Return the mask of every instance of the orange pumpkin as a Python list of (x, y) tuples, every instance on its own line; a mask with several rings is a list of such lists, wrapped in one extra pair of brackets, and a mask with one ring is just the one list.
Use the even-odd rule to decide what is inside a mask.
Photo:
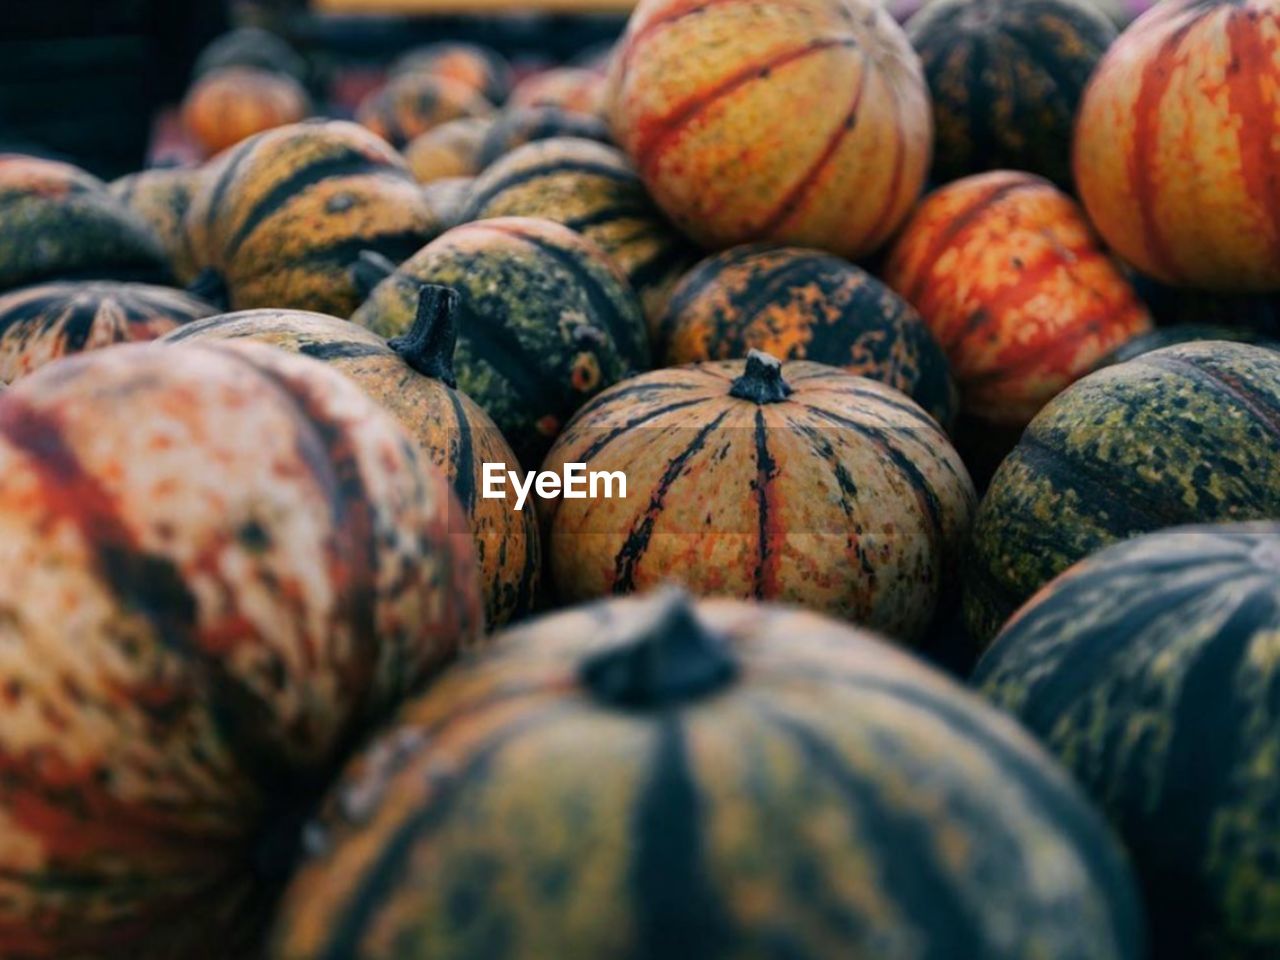
[(488, 116), (494, 112), (493, 106), (482, 96), (464, 83), (428, 73), (411, 72), (395, 76), (383, 87), (370, 93), (359, 105), (355, 116), (358, 122), (398, 147), (402, 147), (418, 136), (444, 123), (461, 118)]
[(852, 257), (871, 252), (893, 233), (920, 194), (931, 158), (932, 125), (928, 94), (920, 63), (902, 31), (878, 4), (853, 5), (844, 0), (764, 0), (752, 3), (715, 0), (642, 0), (632, 17), (609, 76), (609, 112), (615, 138), (628, 153), (656, 201), (681, 228), (709, 248), (765, 239), (821, 248)]
[(305, 91), (297, 81), (285, 74), (247, 67), (227, 67), (212, 72), (197, 80), (188, 93), (182, 108), (182, 121), (192, 136), (209, 155), (214, 154), (254, 134), (304, 119), (310, 111), (309, 100)]
[(1090, 216), (1107, 243), (1142, 271), (1171, 284), (1234, 292), (1280, 290), (1280, 0), (1235, 0), (1229, 3), (1198, 0), (1167, 0), (1155, 6), (1120, 37), (1100, 65), (1082, 102), (1074, 148), (1074, 178)]
[(511, 66), (500, 54), (490, 48), (474, 44), (455, 42), (438, 42), (412, 49), (401, 56), (390, 67), (389, 74), (425, 73), (446, 78), (463, 83), (495, 104), (502, 104), (509, 94), (514, 81)]
[(418, 182), (425, 184), (447, 178), (476, 176), (481, 170), (479, 159), (481, 146), (493, 122), (490, 118), (464, 117), (437, 126), (414, 138), (403, 151), (405, 160)]
[(537, 73), (521, 81), (511, 93), (510, 103), (515, 106), (553, 106), (572, 112), (595, 114), (601, 113), (604, 106), (604, 81), (599, 72), (583, 68), (561, 67)]

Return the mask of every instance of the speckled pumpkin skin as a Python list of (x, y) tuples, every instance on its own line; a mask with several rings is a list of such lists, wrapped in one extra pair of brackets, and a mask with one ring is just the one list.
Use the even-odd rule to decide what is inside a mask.
[(271, 882), (254, 868), (268, 831), (300, 812), (358, 739), (474, 636), (481, 618), (474, 556), (466, 533), (449, 530), (453, 499), (444, 476), (421, 459), (399, 426), (351, 383), (322, 364), (255, 344), (174, 347), (142, 343), (66, 359), (0, 393), (0, 666), (5, 722), (0, 728), (0, 822), (0, 938), (7, 959), (245, 957), (274, 897)]
[(1006, 628), (979, 666), (974, 681), (993, 702), (1013, 713), (1064, 762), (1116, 826), (1132, 856), (1145, 891), (1156, 956), (1173, 960), (1241, 960), (1280, 954), (1280, 920), (1273, 907), (1280, 894), (1280, 867), (1274, 852), (1280, 842), (1280, 791), (1275, 774), (1278, 697), (1272, 678), (1280, 629), (1280, 524), (1186, 528), (1148, 536), (1111, 547), (1076, 566), (1045, 588)]
[(918, 309), (949, 358), (965, 411), (983, 422), (1020, 428), (1045, 404), (1117, 346), (1151, 328), (1150, 318), (1125, 277), (1102, 250), (1077, 204), (1043, 179), (1019, 172), (999, 171), (966, 178), (935, 191), (920, 205), (894, 243), (885, 270), (885, 281)]
[(309, 99), (303, 87), (290, 76), (266, 70), (244, 67), (227, 67), (204, 75), (193, 84), (182, 104), (182, 120), (187, 130), (208, 155), (215, 154), (254, 134), (304, 119), (310, 111)]
[(511, 107), (500, 114), (486, 135), (480, 151), (479, 166), (482, 171), (502, 156), (523, 144), (554, 137), (573, 137), (611, 143), (611, 135), (603, 119), (590, 115), (566, 111), (555, 107), (543, 106), (539, 107)]
[(163, 287), (139, 284), (84, 281), (47, 284), (23, 288), (0, 296), (0, 381), (11, 382), (65, 355), (100, 349), (120, 343), (151, 341), (195, 319), (212, 316), (217, 309), (181, 291)]
[(743, 373), (744, 361), (726, 361), (657, 371), (620, 383), (591, 402), (568, 424), (543, 466), (562, 475), (564, 463), (585, 463), (587, 471), (624, 471), (627, 497), (542, 501), (549, 534), (546, 544), (556, 593), (566, 602), (645, 590), (672, 579), (698, 594), (762, 599), (793, 603), (874, 628), (908, 644), (920, 641), (942, 599), (954, 592), (960, 547), (969, 530), (976, 496), (963, 464), (936, 422), (899, 391), (821, 364), (799, 361), (783, 365), (783, 377), (795, 391), (783, 401), (763, 404), (730, 396), (731, 381)]
[(639, 304), (620, 272), (595, 244), (560, 224), (533, 218), (504, 218), (462, 225), (449, 231), (401, 265), (394, 275), (381, 282), (351, 319), (387, 338), (404, 332), (412, 322), (422, 282), (454, 287), (463, 300), (455, 364), (458, 386), (493, 418), (527, 470), (535, 468), (564, 424), (583, 403), (609, 385), (649, 367), (649, 346)]
[(249, 339), (322, 360), (355, 381), (376, 402), (395, 417), (415, 441), (428, 460), (447, 474), (473, 536), (478, 557), (487, 624), (499, 626), (530, 611), (537, 593), (541, 567), (540, 545), (534, 510), (514, 511), (514, 501), (482, 498), (484, 462), (505, 462), (518, 471), (512, 450), (490, 418), (466, 395), (412, 369), (377, 335), (345, 320), (300, 311), (257, 310), (218, 316), (186, 326), (165, 339), (171, 343)]
[(463, 223), (465, 210), (475, 181), (473, 177), (452, 177), (434, 181), (423, 186), (423, 192), (434, 213), (445, 229), (450, 229)]
[(1132, 879), (1108, 831), (1071, 782), (1018, 727), (943, 676), (854, 628), (807, 612), (724, 600), (699, 602), (696, 617), (726, 643), (740, 671), (729, 687), (665, 710), (619, 711), (595, 699), (579, 678), (583, 664), (655, 627), (650, 600), (627, 598), (576, 608), (504, 633), (490, 656), (470, 658), (421, 699), (354, 764), (326, 804), (311, 856), (289, 890), (271, 951), (273, 960), (430, 958), (508, 960), (643, 958), (871, 957), (892, 960), (932, 956), (981, 960), (1041, 956), (1064, 960), (1139, 960), (1142, 923)]
[(508, 216), (540, 217), (560, 222), (593, 240), (621, 267), (641, 301), (652, 333), (674, 285), (696, 260), (696, 250), (671, 225), (653, 203), (623, 153), (609, 146), (581, 138), (550, 138), (521, 146), (490, 166), (475, 182), (463, 220), (477, 220)]
[(175, 278), (182, 283), (189, 283), (199, 273), (193, 262), (186, 242), (184, 222), (186, 211), (204, 173), (204, 168), (159, 168), (146, 170), (120, 178), (108, 184), (108, 192), (152, 229), (168, 259)]
[(1114, 24), (1084, 0), (938, 0), (908, 22), (906, 32), (922, 61), (931, 94), (936, 138), (931, 180), (940, 185), (970, 174), (997, 169), (1018, 169), (1042, 175), (1066, 190), (1071, 187), (1070, 148), (1077, 109), (1088, 79), (1117, 33)]
[(356, 120), (397, 147), (402, 147), (417, 136), (441, 124), (464, 117), (483, 117), (493, 113), (493, 106), (472, 88), (463, 83), (428, 73), (410, 72), (391, 77), (385, 86), (369, 95), (359, 106), (356, 113)]
[(806, 359), (838, 367), (884, 383), (910, 396), (946, 428), (956, 412), (957, 396), (945, 357), (917, 311), (865, 271), (839, 258), (813, 250), (762, 244), (736, 247), (703, 260), (679, 283), (660, 322), (654, 350), (663, 366), (744, 357), (750, 349), (759, 349), (782, 359)]
[(517, 107), (553, 106), (572, 112), (594, 115), (602, 115), (605, 105), (605, 79), (598, 71), (579, 67), (560, 67), (542, 71), (525, 78), (511, 91), (510, 104)]
[(385, 142), (356, 124), (340, 121), (319, 121), (287, 126), (252, 137), (225, 153), (208, 172), (187, 213), (186, 228), (196, 264), (216, 270), (227, 285), (230, 309), (266, 307), (300, 309), (347, 317), (360, 301), (349, 267), (363, 250), (374, 250), (396, 261), (412, 254), (440, 230), (432, 209), (400, 157)]
[(422, 46), (409, 51), (394, 62), (389, 71), (392, 75), (408, 73), (426, 73), (447, 78), (470, 87), (492, 104), (500, 105), (506, 101), (514, 82), (512, 70), (509, 63), (498, 53), (490, 48), (474, 44), (454, 42), (440, 42)]
[(713, 250), (755, 239), (823, 248), (853, 258), (873, 251), (895, 231), (919, 195), (930, 163), (932, 127), (927, 90), (919, 63), (904, 34), (880, 5), (849, 0), (768, 0), (756, 3), (709, 0), (642, 0), (633, 14), (610, 71), (609, 112), (615, 139), (627, 152), (657, 202), (683, 231)]
[(472, 177), (480, 172), (479, 155), (484, 138), (493, 122), (492, 118), (471, 117), (454, 120), (437, 126), (413, 139), (404, 150), (405, 160), (417, 180), (424, 184), (451, 177)]
[(1075, 179), (1089, 215), (1108, 244), (1146, 274), (1177, 285), (1233, 292), (1280, 290), (1280, 100), (1280, 0), (1170, 0), (1157, 4), (1125, 32), (1099, 67), (1082, 103), (1074, 150)]
[(0, 291), (56, 279), (112, 279), (163, 282), (170, 272), (160, 242), (150, 229), (108, 193), (105, 183), (71, 164), (23, 155), (0, 154)]
[(978, 512), (966, 574), (965, 619), (973, 638), (988, 642), (1012, 612), (1045, 583), (1076, 562), (1117, 540), (1175, 525), (1280, 518), (1280, 353), (1262, 347), (1211, 341), (1169, 347), (1093, 373), (1062, 394), (1034, 420), (996, 474)]

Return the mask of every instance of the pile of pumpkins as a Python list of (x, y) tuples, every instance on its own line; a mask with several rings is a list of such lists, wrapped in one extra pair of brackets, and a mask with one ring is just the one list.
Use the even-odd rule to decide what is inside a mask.
[[(885, 7), (872, 0), (640, 0), (618, 45), (521, 79), (495, 51), (448, 41), (407, 52), (350, 118), (325, 117), (303, 60), (277, 38), (251, 30), (220, 40), (199, 62), (182, 117), (207, 161), (104, 182), (62, 161), (0, 155), (0, 954), (7, 960), (684, 958), (1229, 959), (1280, 956), (1280, 480), (1280, 103), (1280, 0), (1171, 0), (1101, 11), (1081, 0), (938, 0)], [(627, 478), (614, 498), (490, 497), (486, 464), (524, 476), (576, 464)]]

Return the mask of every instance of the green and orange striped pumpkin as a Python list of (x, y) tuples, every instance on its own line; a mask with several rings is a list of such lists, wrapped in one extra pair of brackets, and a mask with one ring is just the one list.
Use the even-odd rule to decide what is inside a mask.
[(1108, 245), (1142, 272), (1176, 285), (1238, 293), (1280, 291), (1280, 60), (1280, 0), (1164, 0), (1127, 29), (1098, 68), (1082, 102), (1074, 149), (1074, 177), (1087, 211)]
[(461, 294), (461, 317), (455, 366), (459, 387), (489, 414), (513, 446), (524, 468), (534, 470), (565, 422), (585, 401), (615, 382), (649, 367), (649, 345), (639, 304), (621, 273), (597, 245), (559, 223), (531, 218), (501, 218), (457, 226), (421, 250), (375, 286), (351, 319), (386, 338), (407, 333), (415, 317), (422, 284), (450, 285)]
[(1176, 525), (1280, 518), (1280, 351), (1245, 344), (1210, 341), (1168, 347), (1098, 371), (1077, 382), (1043, 410), (996, 473), (975, 520), (964, 598), (966, 624), (976, 641), (987, 643), (1009, 616), (1040, 587), (1071, 565), (1115, 541)]
[(391, 77), (383, 87), (369, 94), (357, 108), (356, 120), (397, 147), (402, 147), (418, 136), (446, 122), (467, 117), (485, 117), (495, 112), (493, 106), (471, 87), (461, 82), (428, 73), (410, 72)]
[(429, 204), (401, 159), (385, 142), (358, 125), (343, 121), (312, 121), (281, 128), (251, 137), (224, 154), (208, 171), (187, 212), (186, 229), (194, 263), (207, 270), (213, 286), (225, 286), (227, 306), (235, 310), (264, 307), (301, 309), (347, 317), (360, 301), (349, 267), (361, 251), (371, 250), (395, 260), (406, 258), (439, 232), (439, 224)]
[(226, 67), (206, 74), (195, 81), (183, 101), (181, 113), (185, 128), (207, 155), (213, 155), (256, 133), (303, 120), (311, 110), (306, 90), (288, 74), (248, 67)]
[(205, 167), (190, 168), (160, 168), (144, 170), (115, 180), (107, 185), (108, 192), (153, 230), (168, 258), (175, 278), (183, 283), (192, 282), (199, 271), (192, 263), (186, 241), (184, 221), (186, 212), (205, 172)]
[(1064, 189), (1071, 189), (1071, 148), (1073, 126), (1083, 92), (1091, 75), (1117, 33), (1114, 24), (1085, 0), (938, 0), (907, 22), (906, 31), (922, 61), (931, 94), (936, 137), (932, 181), (941, 185), (967, 175), (997, 169), (1017, 169), (1042, 175)]
[(838, 0), (640, 0), (610, 68), (609, 114), (616, 141), (625, 149), (658, 204), (684, 232), (713, 250), (752, 240), (770, 240), (828, 250), (852, 258), (872, 252), (894, 233), (920, 194), (930, 163), (932, 131), (928, 92), (918, 60), (901, 29), (881, 6)]
[(464, 84), (477, 92), (491, 104), (500, 105), (505, 102), (514, 84), (513, 69), (503, 56), (491, 48), (476, 44), (451, 41), (444, 41), (413, 48), (395, 60), (388, 71), (393, 76), (409, 73), (424, 73), (449, 79)]
[(938, 424), (906, 396), (879, 383), (805, 360), (786, 364), (753, 350), (747, 359), (660, 370), (622, 382), (593, 400), (570, 422), (545, 461), (543, 469), (564, 475), (566, 463), (585, 464), (586, 472), (622, 472), (626, 496), (543, 500), (548, 555), (556, 592), (565, 602), (644, 590), (672, 578), (697, 593), (792, 602), (875, 628), (907, 644), (920, 641), (939, 607), (955, 592), (961, 545), (967, 535), (976, 497), (968, 474)]
[(476, 545), (487, 623), (494, 627), (529, 613), (537, 597), (541, 570), (539, 533), (532, 505), (516, 512), (513, 500), (482, 497), (484, 463), (504, 463), (520, 474), (514, 453), (492, 421), (469, 397), (455, 389), (453, 358), (457, 333), (456, 293), (426, 286), (421, 295), (415, 324), (403, 338), (389, 341), (347, 320), (301, 311), (257, 310), (216, 316), (185, 326), (165, 338), (170, 343), (249, 339), (322, 360), (355, 381), (367, 394), (398, 420), (429, 460), (448, 475)]
[(509, 216), (541, 217), (562, 223), (596, 242), (622, 269), (642, 303), (652, 332), (675, 283), (696, 260), (696, 251), (656, 208), (625, 156), (616, 148), (581, 138), (551, 138), (520, 146), (493, 164), (475, 182), (462, 218), (467, 221)]
[(179, 290), (142, 284), (90, 281), (39, 284), (0, 295), (0, 381), (11, 382), (63, 356), (124, 343), (154, 340), (191, 321), (216, 314), (215, 308)]
[(6, 720), (0, 727), (0, 940), (6, 960), (63, 960), (74, 957), (211, 960), (251, 956), (310, 804), (354, 745), (477, 633), (482, 615), (470, 538), (449, 528), (457, 507), (444, 476), (425, 462), (396, 423), (346, 378), (318, 362), (256, 344), (185, 346), (131, 344), (66, 359), (0, 392), (0, 693)]
[(434, 960), (520, 960), (524, 958), (674, 960), (792, 958), (1140, 960), (1143, 922), (1134, 883), (1116, 841), (1073, 783), (1018, 726), (939, 673), (855, 628), (805, 612), (728, 600), (693, 602), (668, 596), (613, 600), (558, 613), (502, 635), (490, 654), (469, 658), (417, 701), (354, 763), (322, 809), (306, 861), (286, 896), (269, 955), (274, 960), (430, 958)]
[(1017, 614), (982, 660), (973, 681), (993, 702), (1011, 712), (1063, 762), (1114, 824), (1133, 859), (1149, 908), (1154, 956), (1167, 960), (1258, 958), (1280, 955), (1280, 919), (1273, 908), (1280, 877), (1275, 850), (1280, 834), (1280, 784), (1275, 775), (1275, 758), (1280, 752), (1276, 644), (1280, 631), (1280, 524), (1241, 524), (1183, 528), (1138, 538), (1097, 553), (1055, 580)]
[(480, 172), (479, 158), (481, 146), (493, 120), (486, 117), (468, 117), (453, 120), (435, 127), (414, 138), (403, 150), (405, 160), (417, 180), (425, 185), (440, 179), (456, 177), (472, 177)]
[(765, 244), (739, 246), (703, 260), (681, 280), (661, 318), (655, 340), (655, 352), (662, 366), (740, 358), (755, 348), (786, 360), (806, 359), (877, 380), (908, 394), (946, 428), (956, 413), (957, 396), (945, 356), (917, 312), (893, 292), (857, 266), (821, 251)]
[(538, 107), (511, 107), (501, 113), (495, 120), (485, 137), (479, 152), (478, 165), (482, 171), (505, 154), (524, 144), (554, 137), (570, 137), (593, 140), (604, 143), (612, 142), (606, 122), (596, 116), (566, 111), (556, 107), (542, 106)]

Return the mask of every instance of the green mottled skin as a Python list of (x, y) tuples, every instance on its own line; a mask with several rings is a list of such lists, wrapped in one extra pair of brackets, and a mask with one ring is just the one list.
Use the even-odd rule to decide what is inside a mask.
[(1079, 564), (1053, 582), (1006, 627), (978, 667), (974, 681), (990, 699), (1013, 713), (1061, 759), (1114, 822), (1135, 861), (1149, 907), (1156, 956), (1164, 960), (1237, 960), (1280, 956), (1280, 631), (1280, 524), (1242, 524), (1168, 530), (1114, 546)]
[(1117, 540), (1175, 525), (1280, 518), (1280, 353), (1261, 347), (1214, 340), (1168, 347), (1098, 371), (1070, 387), (1038, 415), (994, 477), (977, 515), (964, 599), (967, 628), (978, 641), (988, 641), (1012, 611), (1042, 585), (1075, 562)]

